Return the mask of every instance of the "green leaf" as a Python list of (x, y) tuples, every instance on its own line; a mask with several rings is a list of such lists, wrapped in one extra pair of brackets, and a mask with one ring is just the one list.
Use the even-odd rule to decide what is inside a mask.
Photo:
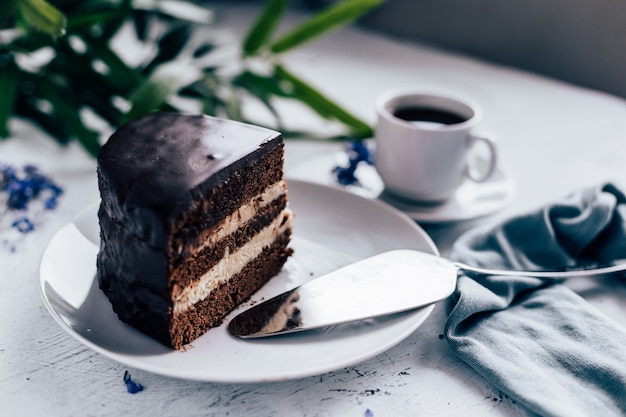
[(37, 29), (54, 37), (58, 37), (65, 34), (67, 21), (65, 15), (49, 3), (44, 0), (21, 0), (18, 4), (19, 12), (28, 24)]
[(226, 104), (222, 99), (215, 94), (215, 87), (211, 78), (207, 76), (205, 79), (196, 81), (180, 90), (178, 94), (182, 97), (190, 98), (199, 101), (202, 109), (201, 112), (212, 116), (217, 116), (220, 109), (225, 108)]
[(373, 130), (368, 124), (345, 110), (339, 105), (326, 97), (316, 89), (294, 75), (282, 66), (278, 65), (275, 68), (275, 74), (280, 78), (290, 84), (293, 89), (292, 97), (296, 98), (308, 106), (315, 111), (321, 116), (327, 119), (335, 119), (340, 121), (350, 127), (352, 135), (356, 138), (365, 138), (373, 136)]
[(191, 26), (187, 24), (183, 24), (179, 25), (175, 25), (158, 40), (157, 44), (158, 48), (158, 52), (146, 67), (145, 73), (149, 73), (158, 65), (172, 60), (177, 57), (187, 44), (191, 36)]
[(282, 126), (282, 121), (280, 115), (276, 109), (272, 104), (272, 99), (274, 96), (285, 97), (291, 97), (291, 95), (285, 92), (281, 87), (279, 81), (275, 78), (262, 76), (246, 70), (232, 81), (233, 85), (237, 86), (245, 90), (260, 101), (268, 110), (272, 115), (278, 124)]
[(122, 10), (105, 10), (98, 12), (94, 12), (71, 16), (68, 21), (67, 28), (68, 32), (72, 32), (91, 27), (93, 25), (106, 23), (114, 20), (123, 18), (126, 13)]
[(201, 78), (202, 74), (198, 69), (194, 69), (187, 61), (179, 60), (180, 61), (170, 62), (157, 67), (156, 69), (147, 80), (140, 84), (130, 97), (131, 105), (131, 109), (124, 116), (122, 123), (126, 123), (162, 107), (172, 95), (176, 94), (180, 90)]
[(216, 44), (206, 42), (202, 44), (196, 48), (195, 49), (192, 54), (193, 58), (201, 58), (207, 55), (212, 52), (215, 48)]
[(60, 144), (67, 144), (70, 140), (70, 136), (66, 128), (62, 123), (55, 115), (46, 113), (37, 108), (34, 100), (30, 100), (19, 95), (14, 115), (26, 118), (37, 125), (46, 132)]
[(17, 96), (17, 89), (19, 81), (19, 71), (13, 60), (4, 54), (0, 54), (0, 92), (2, 92), (0, 95), (0, 137), (4, 138), (10, 136), (9, 125), (9, 121), (13, 113)]
[(143, 42), (147, 40), (148, 36), (148, 32), (149, 24), (151, 17), (149, 12), (142, 10), (132, 10), (132, 20), (136, 35), (139, 40)]
[(60, 0), (54, 0), (55, 5), (65, 11), (68, 19), (67, 28), (67, 33), (89, 29), (96, 25), (101, 27), (110, 25), (116, 22), (121, 22), (125, 20), (130, 12), (130, 7), (127, 1), (117, 0), (82, 0), (73, 4), (58, 5)]
[(112, 87), (117, 94), (121, 92), (125, 93), (131, 90), (139, 84), (143, 79), (139, 73), (134, 69), (128, 66), (110, 47), (106, 39), (97, 38), (85, 36), (84, 40), (88, 45), (90, 50), (89, 53), (92, 58), (96, 58), (105, 63), (108, 68), (108, 73), (106, 77)]
[(270, 77), (259, 75), (248, 70), (246, 70), (233, 79), (232, 83), (241, 87), (247, 90), (252, 94), (260, 98), (268, 98), (272, 96), (289, 97), (294, 97), (288, 92), (287, 92), (281, 87), (280, 82), (276, 77)]
[(94, 157), (98, 155), (100, 149), (99, 138), (99, 134), (85, 126), (81, 119), (79, 111), (80, 103), (69, 90), (60, 88), (44, 77), (39, 77), (36, 87), (42, 98), (48, 101), (52, 106), (56, 118), (64, 121), (64, 126), (80, 143), (86, 151)]
[(17, 0), (2, 0), (0, 3), (0, 28), (6, 28), (6, 24), (12, 21), (15, 15), (15, 11), (17, 10)]
[(202, 113), (213, 116), (218, 116), (218, 112), (220, 108), (224, 108), (226, 104), (218, 97), (214, 96), (210, 96), (202, 100)]
[(228, 118), (233, 120), (242, 121), (243, 117), (242, 112), (241, 98), (235, 89), (231, 85), (227, 96), (225, 100), (225, 107), (224, 109)]
[(290, 0), (270, 0), (269, 2), (261, 12), (257, 19), (251, 27), (246, 36), (243, 43), (243, 50), (244, 56), (249, 56), (253, 55), (264, 45), (271, 35), (281, 18)]
[(271, 46), (272, 53), (281, 53), (294, 48), (322, 34), (354, 21), (373, 8), (384, 2), (386, 0), (347, 0), (331, 7), (315, 15), (276, 41)]

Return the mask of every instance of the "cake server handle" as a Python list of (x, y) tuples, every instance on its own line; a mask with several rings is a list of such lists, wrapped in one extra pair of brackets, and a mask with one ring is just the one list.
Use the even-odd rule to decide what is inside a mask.
[(453, 262), (458, 268), (467, 272), (483, 275), (493, 275), (514, 276), (519, 277), (523, 276), (544, 279), (565, 279), (586, 276), (597, 276), (626, 271), (626, 260), (621, 260), (620, 262), (613, 265), (594, 268), (588, 268), (574, 269), (559, 271), (534, 271), (512, 270), (492, 269), (473, 266), (458, 262)]

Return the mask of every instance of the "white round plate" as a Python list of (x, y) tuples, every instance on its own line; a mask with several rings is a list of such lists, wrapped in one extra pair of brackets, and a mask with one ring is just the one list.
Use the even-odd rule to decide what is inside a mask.
[(120, 321), (114, 313), (108, 300), (98, 287), (96, 275), (96, 259), (99, 237), (96, 203), (55, 234), (45, 251), (40, 265), (40, 287), (44, 303), (56, 321), (81, 343), (110, 358), (131, 367), (169, 376), (187, 379), (231, 383), (285, 380), (321, 374), (360, 362), (386, 350), (403, 340), (422, 324), (433, 310), (434, 305), (395, 316), (273, 338), (246, 341), (231, 336), (227, 329), (229, 319), (254, 303), (280, 293), (347, 263), (391, 249), (409, 248), (437, 254), (437, 249), (426, 233), (406, 215), (383, 203), (329, 187), (294, 180), (288, 182), (290, 204), (296, 215), (293, 244), (295, 252), (279, 275), (275, 277), (246, 303), (233, 312), (220, 327), (214, 328), (181, 351), (171, 350)]
[[(289, 178), (308, 179), (314, 171), (314, 177), (320, 179), (323, 184), (342, 189), (367, 198), (377, 198), (384, 201), (402, 211), (418, 222), (425, 223), (440, 223), (469, 220), (498, 212), (507, 206), (513, 199), (515, 192), (515, 183), (510, 172), (501, 166), (497, 166), (493, 175), (483, 183), (476, 183), (468, 179), (461, 185), (450, 199), (441, 204), (421, 204), (391, 195), (384, 191), (384, 184), (374, 166), (360, 163), (355, 173), (360, 183), (354, 185), (344, 186), (338, 183), (332, 171), (335, 166), (347, 166), (347, 156), (344, 151), (333, 155), (323, 154), (315, 155), (299, 163), (289, 171)], [(319, 175), (321, 170), (326, 175)]]

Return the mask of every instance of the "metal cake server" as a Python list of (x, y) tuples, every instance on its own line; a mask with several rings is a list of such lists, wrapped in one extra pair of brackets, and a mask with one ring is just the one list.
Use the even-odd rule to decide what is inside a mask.
[(256, 338), (313, 329), (407, 311), (426, 306), (446, 298), (452, 294), (456, 286), (458, 271), (464, 271), (487, 275), (525, 276), (547, 279), (562, 279), (580, 276), (601, 275), (626, 270), (626, 263), (595, 269), (560, 271), (530, 271), (498, 270), (474, 267), (416, 250), (393, 250), (370, 257), (336, 270), (252, 307), (235, 317), (229, 324), (229, 330), (233, 335), (243, 338)]

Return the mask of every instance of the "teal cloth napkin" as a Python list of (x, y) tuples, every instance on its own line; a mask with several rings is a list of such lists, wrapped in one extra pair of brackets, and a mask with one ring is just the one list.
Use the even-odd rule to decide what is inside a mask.
[[(626, 416), (626, 329), (596, 309), (581, 297), (560, 283), (525, 277), (493, 276), (488, 277), (465, 274), (459, 278), (457, 289), (451, 300), (451, 310), (445, 329), (446, 339), (457, 355), (501, 391), (533, 414), (544, 416)], [(497, 268), (552, 270), (608, 264), (626, 257), (626, 196), (611, 183), (596, 187), (582, 190), (541, 209), (497, 224), (469, 231), (454, 244), (450, 258), (472, 265)], [(626, 275), (615, 279), (615, 285), (626, 285)]]

